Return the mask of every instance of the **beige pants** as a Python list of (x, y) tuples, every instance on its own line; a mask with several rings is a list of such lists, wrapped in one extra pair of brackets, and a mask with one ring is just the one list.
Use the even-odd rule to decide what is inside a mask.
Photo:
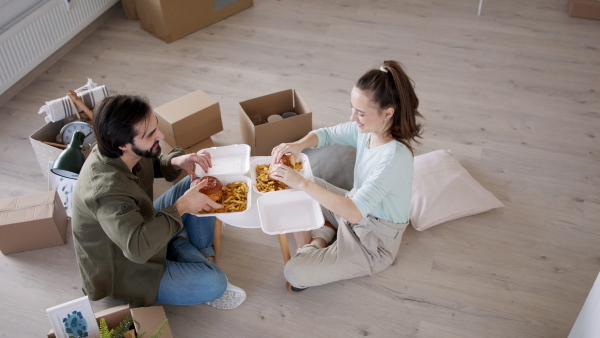
[[(316, 286), (347, 279), (378, 273), (392, 264), (399, 250), (402, 235), (408, 224), (398, 224), (379, 219), (369, 215), (357, 223), (350, 223), (339, 216), (326, 209), (322, 208), (325, 219), (338, 229), (335, 241), (325, 248), (321, 249), (309, 244), (299, 249), (283, 269), (286, 280), (295, 287), (302, 288)], [(334, 186), (316, 177), (314, 181), (327, 190), (342, 196), (349, 196), (348, 191)], [(325, 238), (328, 242), (334, 235), (333, 230), (323, 227), (314, 231), (313, 237)]]

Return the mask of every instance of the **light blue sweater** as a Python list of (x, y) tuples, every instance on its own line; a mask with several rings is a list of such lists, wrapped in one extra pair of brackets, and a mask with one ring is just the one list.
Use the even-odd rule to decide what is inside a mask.
[(318, 138), (318, 147), (336, 144), (354, 146), (357, 150), (356, 162), (354, 168), (354, 179), (353, 190), (354, 194), (351, 198), (363, 216), (371, 215), (395, 223), (405, 223), (409, 222), (413, 174), (413, 157), (411, 151), (403, 144), (395, 140), (374, 149), (368, 149), (371, 133), (360, 133), (354, 122), (346, 122), (333, 127), (323, 128), (312, 131)]

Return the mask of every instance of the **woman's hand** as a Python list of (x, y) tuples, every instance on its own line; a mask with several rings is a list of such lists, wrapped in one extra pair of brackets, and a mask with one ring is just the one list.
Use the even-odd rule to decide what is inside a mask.
[(301, 190), (301, 188), (306, 180), (304, 177), (299, 174), (296, 170), (282, 164), (271, 164), (269, 176), (272, 179), (280, 181), (292, 188)]
[(198, 164), (206, 173), (212, 166), (211, 156), (209, 152), (203, 150), (197, 153), (188, 154), (172, 158), (171, 165), (176, 169), (181, 169), (186, 171), (190, 177), (191, 182), (195, 179), (195, 164)]
[(272, 157), (272, 164), (278, 163), (282, 156), (289, 153), (293, 155), (296, 160), (303, 148), (300, 144), (294, 143), (283, 143), (273, 148), (271, 155)]
[(293, 155), (295, 159), (298, 159), (300, 154), (303, 149), (307, 148), (316, 147), (318, 144), (318, 138), (315, 133), (309, 132), (306, 136), (299, 140), (295, 142), (291, 143), (283, 143), (273, 148), (271, 155), (273, 164), (278, 163), (282, 156), (289, 153)]

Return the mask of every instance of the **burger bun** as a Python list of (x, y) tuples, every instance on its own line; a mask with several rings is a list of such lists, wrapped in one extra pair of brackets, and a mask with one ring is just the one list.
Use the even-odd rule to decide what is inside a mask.
[(212, 176), (203, 176), (193, 181), (191, 185), (193, 187), (200, 185), (206, 182), (205, 186), (199, 190), (200, 192), (206, 195), (210, 198), (215, 202), (219, 203), (222, 199), (223, 191), (222, 192), (223, 187), (222, 183), (216, 178)]

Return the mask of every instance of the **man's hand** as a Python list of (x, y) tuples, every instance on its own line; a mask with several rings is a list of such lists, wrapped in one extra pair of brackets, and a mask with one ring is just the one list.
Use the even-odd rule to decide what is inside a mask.
[(190, 181), (193, 181), (195, 178), (195, 164), (198, 164), (206, 173), (212, 167), (212, 163), (210, 153), (203, 150), (197, 153), (187, 154), (175, 157), (171, 159), (171, 165), (176, 169), (181, 169), (186, 171), (190, 177)]
[(189, 189), (176, 201), (174, 205), (178, 210), (181, 215), (188, 213), (198, 213), (203, 210), (208, 212), (211, 208), (222, 209), (224, 206), (215, 202), (204, 194), (200, 193), (200, 190), (205, 187), (208, 182), (204, 181), (199, 184), (194, 186)]

